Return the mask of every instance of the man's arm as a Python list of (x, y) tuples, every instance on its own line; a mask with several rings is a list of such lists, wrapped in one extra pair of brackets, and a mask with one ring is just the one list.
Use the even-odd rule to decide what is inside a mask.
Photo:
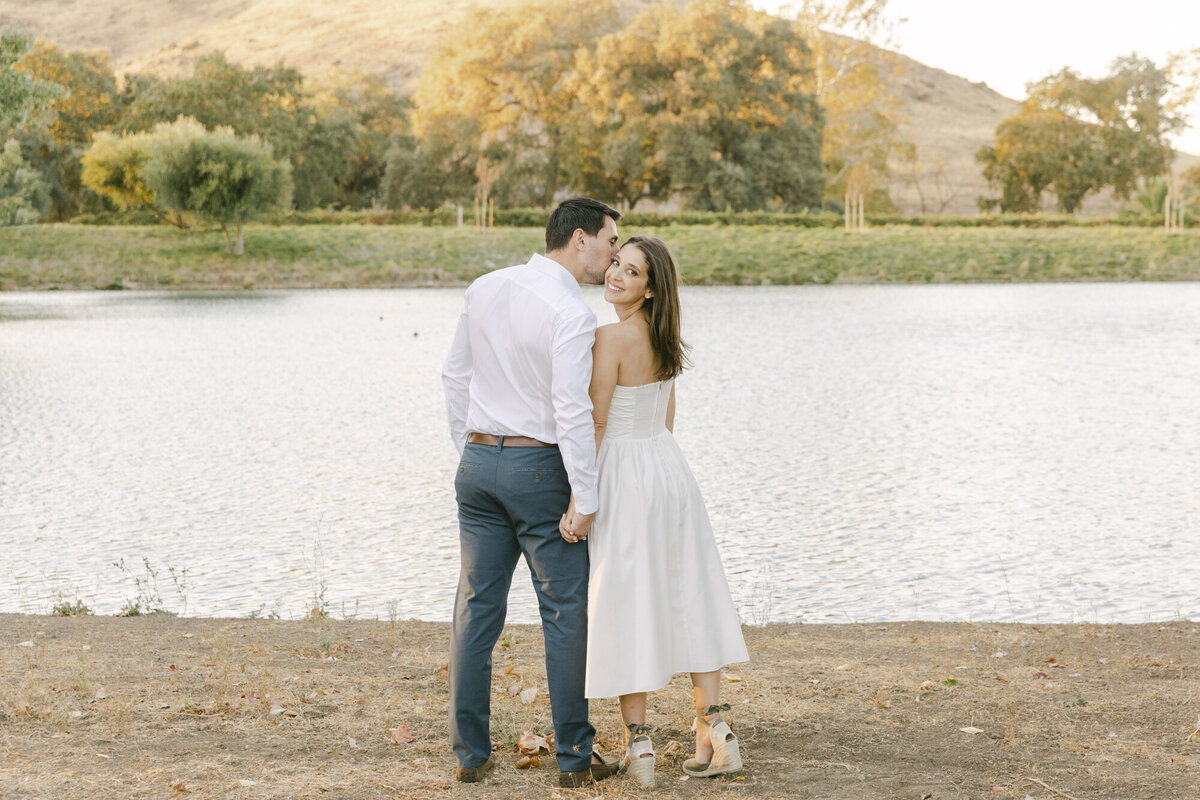
[(466, 421), (468, 409), (470, 380), (473, 372), (473, 362), (469, 334), (467, 309), (469, 304), (469, 289), (468, 297), (464, 298), (464, 303), (451, 349), (444, 362), (442, 373), (442, 379), (451, 436), (457, 451), (462, 455), (468, 434)]
[(552, 379), (551, 390), (557, 439), (573, 493), (576, 512), (585, 515), (594, 514), (598, 507), (596, 455), (591, 401), (588, 394), (593, 364), (592, 355), (596, 325), (595, 317), (587, 312), (562, 321), (556, 327), (552, 347)]

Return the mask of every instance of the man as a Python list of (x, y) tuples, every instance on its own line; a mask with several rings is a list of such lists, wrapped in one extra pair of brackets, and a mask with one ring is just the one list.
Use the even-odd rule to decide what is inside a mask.
[[(483, 275), (468, 288), (452, 348), (444, 364), (443, 381), (452, 438), (461, 456), (455, 483), (460, 529), (460, 578), (455, 605), (449, 669), (451, 736), (461, 782), (480, 781), (492, 767), (490, 721), (492, 650), (502, 630), (512, 576), (518, 557), (524, 554), (538, 598), (545, 642), (545, 657), (561, 787), (575, 787), (610, 776), (617, 769), (591, 753), (594, 735), (584, 694), (587, 627), (588, 562), (585, 538), (597, 508), (595, 446), (589, 394), (596, 319), (581, 297), (580, 283), (600, 283), (616, 251), (618, 211), (587, 197), (562, 202), (551, 215), (546, 228), (546, 256), (534, 255), (528, 263)], [(565, 525), (576, 534), (572, 543), (559, 534), (559, 523), (574, 494), (574, 508)]]

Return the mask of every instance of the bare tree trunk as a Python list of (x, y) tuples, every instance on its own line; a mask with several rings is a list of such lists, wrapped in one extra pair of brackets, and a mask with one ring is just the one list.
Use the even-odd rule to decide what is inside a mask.
[(239, 221), (237, 224), (236, 245), (235, 253), (240, 256), (244, 254), (243, 231), (243, 223)]
[(222, 223), (222, 230), (224, 234), (226, 242), (225, 254), (232, 254), (232, 245), (230, 232), (226, 223)]

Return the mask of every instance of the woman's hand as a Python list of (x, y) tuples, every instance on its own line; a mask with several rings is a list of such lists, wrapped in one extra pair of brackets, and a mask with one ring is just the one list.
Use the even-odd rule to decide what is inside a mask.
[(581, 538), (574, 525), (576, 517), (574, 500), (572, 495), (567, 511), (562, 516), (560, 520), (559, 527), (560, 533), (565, 541), (573, 544), (582, 538), (586, 540), (586, 531)]

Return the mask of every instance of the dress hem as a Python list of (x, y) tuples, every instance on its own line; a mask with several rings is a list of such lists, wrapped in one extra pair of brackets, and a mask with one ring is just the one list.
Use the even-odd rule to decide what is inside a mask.
[(722, 663), (718, 666), (693, 669), (687, 668), (674, 670), (664, 679), (654, 681), (656, 685), (645, 688), (632, 688), (628, 690), (599, 694), (591, 694), (585, 690), (585, 698), (590, 699), (609, 699), (618, 697), (622, 695), (658, 691), (666, 687), (677, 675), (695, 672), (709, 672), (725, 668), (735, 664), (749, 663), (748, 657), (746, 658)]

